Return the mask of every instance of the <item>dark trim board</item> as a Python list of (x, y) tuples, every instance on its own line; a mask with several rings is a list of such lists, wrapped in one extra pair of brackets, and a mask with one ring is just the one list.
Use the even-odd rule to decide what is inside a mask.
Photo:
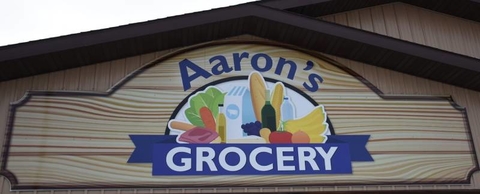
[[(4, 81), (83, 66), (163, 50), (187, 46), (247, 34), (345, 58), (409, 74), (478, 91), (480, 91), (480, 59), (474, 58), (360, 30), (311, 18), (307, 10), (341, 11), (345, 9), (357, 9), (361, 7), (393, 2), (392, 0), (364, 0), (360, 1), (344, 0), (303, 0), (299, 1), (281, 0), (270, 0), (245, 4), (144, 22), (112, 28), (0, 47), (0, 81)], [(444, 0), (420, 0), (414, 1), (402, 0), (402, 2), (417, 4), (421, 6), (432, 6), (436, 9), (440, 9), (452, 1)], [(454, 0), (460, 5), (469, 5), (473, 8), (479, 8), (472, 15), (480, 17), (480, 4), (478, 0)], [(337, 6), (331, 8), (333, 2)], [(317, 6), (325, 6), (317, 10)]]

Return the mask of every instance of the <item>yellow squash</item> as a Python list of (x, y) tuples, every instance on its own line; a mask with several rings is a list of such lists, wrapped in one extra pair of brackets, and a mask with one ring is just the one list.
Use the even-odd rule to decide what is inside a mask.
[(274, 89), (271, 96), (271, 104), (275, 110), (276, 122), (276, 126), (280, 126), (281, 112), (281, 106), (283, 101), (284, 95), (284, 87), (283, 83), (279, 82), (278, 82), (274, 85)]
[(310, 138), (310, 143), (323, 143), (327, 140), (325, 134), (328, 129), (326, 122), (326, 115), (324, 111), (324, 106), (317, 106), (307, 115), (301, 118), (292, 120), (285, 121), (283, 124), (284, 129), (292, 134), (300, 130), (306, 133)]

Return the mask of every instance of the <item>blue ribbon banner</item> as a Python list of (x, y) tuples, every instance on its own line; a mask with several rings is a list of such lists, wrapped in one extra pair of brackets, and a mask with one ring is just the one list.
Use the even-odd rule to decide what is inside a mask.
[(323, 144), (180, 144), (176, 143), (176, 136), (168, 135), (129, 135), (136, 147), (127, 163), (153, 163), (152, 175), (251, 175), (284, 174), (352, 174), (352, 161), (373, 161), (373, 159), (365, 147), (370, 135), (339, 135), (329, 136), (327, 142)]

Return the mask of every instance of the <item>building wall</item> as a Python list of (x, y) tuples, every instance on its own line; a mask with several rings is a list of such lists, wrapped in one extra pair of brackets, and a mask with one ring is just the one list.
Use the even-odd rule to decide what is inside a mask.
[[(105, 91), (131, 72), (145, 64), (174, 50), (167, 50), (91, 65), (73, 69), (3, 82), (0, 83), (0, 133), (5, 134), (5, 125), (8, 114), (9, 103), (20, 100), (27, 90), (68, 90), (91, 91)], [(328, 56), (355, 71), (370, 81), (386, 94), (446, 95), (452, 95), (457, 103), (467, 108), (471, 128), (476, 144), (480, 143), (480, 92), (465, 89), (424, 79), (389, 70), (333, 56)], [(91, 190), (35, 191), (27, 191), (9, 192), (10, 184), (6, 178), (0, 176), (0, 193), (5, 194), (13, 193), (30, 194), (52, 194), (64, 194), (135, 193), (185, 192), (243, 192), (281, 192), (304, 191), (340, 191), (363, 190), (416, 190), (425, 189), (429, 190), (438, 189), (480, 189), (480, 177), (477, 172), (472, 185), (418, 185), (408, 186), (404, 185), (388, 186), (352, 186), (304, 187), (264, 188), (224, 188), (212, 189), (208, 188), (196, 189), (139, 189), (103, 190), (95, 189)], [(245, 35), (231, 39), (248, 40), (261, 40), (255, 37)], [(4, 138), (0, 138), (0, 145), (4, 144)], [(480, 149), (477, 145), (477, 151)]]
[(480, 23), (452, 16), (403, 3), (398, 2), (389, 4), (382, 5), (341, 13), (320, 17), (320, 19), (372, 32), (412, 42), (476, 58), (480, 58)]

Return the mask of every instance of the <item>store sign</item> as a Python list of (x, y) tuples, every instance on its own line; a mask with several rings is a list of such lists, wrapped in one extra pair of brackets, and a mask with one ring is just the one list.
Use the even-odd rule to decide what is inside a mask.
[(385, 96), (369, 82), (345, 67), (317, 54), (283, 47), (252, 43), (205, 46), (187, 50), (149, 63), (123, 80), (106, 93), (33, 91), (11, 107), (9, 130), (1, 173), (11, 181), (14, 189), (59, 188), (169, 187), (224, 186), (248, 186), (402, 184), (434, 183), (438, 184), (467, 183), (478, 167), (465, 111), (448, 98), (428, 96)]
[[(128, 163), (138, 163), (153, 162), (153, 175), (247, 175), (270, 174), (352, 174), (352, 161), (374, 161), (365, 147), (370, 135), (332, 135), (333, 126), (327, 122), (327, 115), (324, 106), (313, 103), (308, 95), (293, 86), (285, 87), (283, 83), (279, 81), (266, 82), (259, 71), (265, 72), (272, 68), (259, 68), (256, 58), (256, 54), (252, 59), (252, 66), (256, 71), (251, 72), (245, 79), (226, 79), (199, 90), (189, 97), (187, 102), (182, 106), (177, 107), (177, 112), (168, 123), (169, 131), (179, 135), (129, 135), (137, 147)], [(184, 89), (188, 90), (191, 80), (199, 75), (207, 79), (213, 75), (186, 59), (179, 63)], [(217, 70), (232, 71), (225, 57), (217, 56), (220, 62), (211, 69), (217, 74), (228, 73)], [(295, 75), (296, 63), (280, 58), (278, 68), (289, 62), (291, 75)], [(304, 109), (308, 111), (307, 115), (301, 117), (295, 116), (299, 109)], [(262, 54), (267, 62), (265, 67), (271, 67), (271, 58), (267, 54)], [(188, 75), (186, 68), (195, 69), (193, 75)], [(319, 74), (312, 73), (313, 77), (323, 80)], [(281, 69), (275, 72), (280, 76)], [(314, 82), (316, 86), (317, 88), (321, 83)], [(304, 84), (308, 89), (308, 83)]]

